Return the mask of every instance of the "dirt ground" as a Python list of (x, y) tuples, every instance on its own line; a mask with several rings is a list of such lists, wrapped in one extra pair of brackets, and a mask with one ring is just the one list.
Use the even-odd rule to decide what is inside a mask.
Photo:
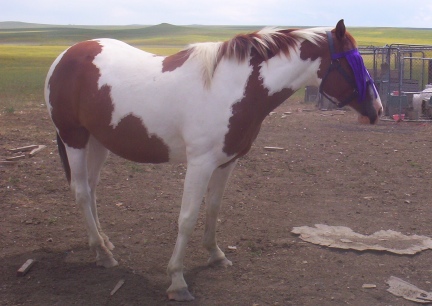
[[(264, 121), (262, 130), (250, 153), (240, 160), (224, 197), (224, 204), (219, 218), (218, 242), (234, 265), (227, 269), (206, 267), (207, 253), (201, 246), (204, 222), (202, 213), (188, 247), (185, 262), (185, 278), (195, 299), (190, 305), (416, 305), (387, 292), (386, 280), (391, 276), (399, 277), (427, 291), (432, 291), (432, 251), (428, 250), (413, 256), (404, 256), (383, 252), (363, 252), (331, 249), (304, 242), (290, 232), (294, 226), (322, 224), (347, 226), (362, 234), (370, 234), (383, 229), (391, 229), (407, 234), (432, 235), (431, 183), (432, 165), (432, 127), (431, 123), (382, 121), (376, 126), (358, 125), (354, 112), (299, 111), (315, 107), (293, 101), (286, 103)], [(88, 248), (84, 223), (70, 193), (56, 149), (54, 129), (48, 117), (45, 106), (0, 116), (0, 159), (11, 155), (7, 149), (33, 144), (48, 145), (45, 149), (32, 158), (19, 161), (14, 165), (0, 166), (0, 305), (177, 305), (167, 300), (165, 292), (170, 283), (165, 271), (174, 246), (185, 165), (157, 165), (137, 164), (112, 156), (107, 161), (98, 190), (101, 224), (115, 246), (114, 254), (120, 265), (111, 269), (96, 267), (94, 255)], [(16, 277), (16, 270), (29, 258), (37, 259), (36, 263), (25, 277)], [(110, 292), (121, 278), (125, 280), (124, 286), (111, 297)], [(273, 152), (264, 150), (265, 146), (283, 147), (287, 150)], [(375, 289), (363, 289), (362, 284), (376, 284)], [(292, 112), (282, 118), (285, 111)]]

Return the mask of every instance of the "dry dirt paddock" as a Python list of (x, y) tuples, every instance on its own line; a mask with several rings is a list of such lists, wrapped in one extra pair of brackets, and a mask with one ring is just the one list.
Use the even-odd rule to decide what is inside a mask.
[[(376, 126), (363, 126), (356, 123), (356, 116), (352, 110), (344, 114), (316, 111), (298, 111), (314, 107), (293, 101), (285, 104), (265, 120), (261, 132), (250, 153), (240, 160), (228, 187), (219, 219), (218, 240), (234, 265), (226, 270), (206, 267), (207, 253), (200, 247), (204, 221), (201, 215), (188, 248), (185, 263), (185, 277), (196, 300), (189, 305), (416, 305), (387, 292), (386, 280), (391, 276), (399, 277), (427, 291), (432, 290), (432, 251), (427, 250), (412, 256), (404, 256), (383, 252), (365, 252), (331, 249), (304, 242), (290, 232), (296, 226), (320, 224), (348, 226), (360, 234), (371, 234), (382, 229), (391, 229), (406, 234), (432, 235), (431, 175), (432, 171), (432, 124), (382, 121)], [(0, 305), (176, 305), (167, 300), (165, 292), (170, 283), (165, 271), (175, 242), (180, 200), (185, 169), (183, 165), (158, 165), (136, 164), (111, 156), (106, 163), (98, 191), (102, 226), (116, 246), (114, 254), (119, 263), (118, 267), (111, 269), (96, 267), (93, 254), (89, 250), (83, 221), (70, 193), (56, 150), (54, 130), (43, 105), (34, 109), (0, 116), (0, 158), (11, 156), (8, 149), (31, 144), (48, 145), (34, 157), (19, 161), (14, 165), (0, 165)], [(16, 270), (29, 258), (38, 260), (25, 277), (16, 277)], [(111, 297), (110, 292), (121, 278), (125, 284)], [(281, 151), (265, 151), (264, 146), (284, 147)], [(377, 288), (363, 289), (362, 284), (375, 284)]]

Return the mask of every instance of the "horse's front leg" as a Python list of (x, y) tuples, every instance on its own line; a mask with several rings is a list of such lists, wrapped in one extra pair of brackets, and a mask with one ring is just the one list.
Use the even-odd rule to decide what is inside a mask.
[(195, 226), (201, 204), (212, 173), (215, 167), (204, 163), (196, 163), (188, 161), (181, 207), (178, 223), (178, 235), (173, 253), (168, 265), (167, 272), (172, 281), (171, 285), (167, 291), (169, 299), (180, 301), (189, 301), (195, 299), (188, 290), (183, 274), (183, 262), (187, 243)]
[(215, 170), (210, 180), (206, 200), (206, 219), (205, 230), (203, 240), (203, 246), (209, 251), (210, 255), (208, 262), (209, 265), (214, 266), (216, 265), (226, 267), (231, 266), (232, 262), (227, 259), (223, 251), (218, 247), (216, 239), (216, 233), (217, 219), (220, 209), (222, 199), (227, 182), (237, 162), (235, 161), (224, 167), (220, 167)]

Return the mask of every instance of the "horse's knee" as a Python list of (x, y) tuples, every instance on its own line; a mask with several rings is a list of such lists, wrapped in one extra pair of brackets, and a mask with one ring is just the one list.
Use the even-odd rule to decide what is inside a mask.
[(195, 227), (196, 222), (197, 218), (196, 216), (183, 216), (179, 218), (178, 230), (179, 235), (184, 235), (187, 237), (189, 237), (192, 233)]

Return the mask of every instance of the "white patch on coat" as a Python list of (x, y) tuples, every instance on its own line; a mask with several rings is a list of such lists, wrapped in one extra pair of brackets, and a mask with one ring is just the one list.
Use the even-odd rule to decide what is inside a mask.
[(299, 52), (292, 52), (289, 57), (284, 54), (280, 54), (271, 58), (266, 62), (262, 62), (260, 70), (260, 75), (262, 78), (264, 87), (269, 90), (269, 95), (279, 92), (283, 89), (288, 88), (295, 91), (306, 85), (313, 85), (318, 86), (321, 80), (318, 77), (316, 73), (321, 63), (321, 57), (313, 61), (309, 59), (305, 60), (301, 60)]

